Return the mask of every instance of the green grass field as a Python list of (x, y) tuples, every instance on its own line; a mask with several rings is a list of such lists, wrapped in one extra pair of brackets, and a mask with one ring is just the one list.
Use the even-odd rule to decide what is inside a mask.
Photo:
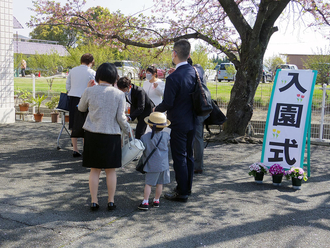
[[(49, 88), (49, 84), (45, 78), (41, 78), (35, 77), (36, 93), (38, 94), (53, 95), (62, 92), (66, 92), (66, 78), (54, 78), (51, 91)], [(212, 81), (207, 84), (210, 91), (213, 99), (217, 99), (224, 103), (228, 103), (230, 99), (230, 93), (234, 82), (220, 82), (222, 83)], [(258, 105), (263, 106), (267, 106), (269, 102), (273, 85), (272, 83), (264, 84), (260, 83), (256, 92), (255, 97), (255, 101)], [(14, 79), (14, 89), (24, 89), (32, 92), (32, 78), (25, 77), (25, 78), (18, 77)], [(322, 90), (320, 89), (321, 85), (316, 85), (314, 89), (313, 105), (316, 107), (320, 107), (322, 103)], [(137, 80), (133, 80), (132, 83), (142, 86), (144, 81)], [(328, 97), (327, 101), (328, 105), (330, 103), (330, 99)], [(330, 86), (327, 87), (330, 88)]]

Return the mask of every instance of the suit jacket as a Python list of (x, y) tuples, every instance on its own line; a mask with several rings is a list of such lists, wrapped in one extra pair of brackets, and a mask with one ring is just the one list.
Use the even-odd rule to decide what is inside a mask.
[(154, 104), (147, 95), (145, 91), (140, 87), (136, 85), (132, 84), (131, 93), (131, 101), (129, 101), (126, 97), (127, 102), (131, 103), (130, 116), (130, 117), (133, 122), (136, 118), (139, 120), (148, 116), (149, 116), (153, 109), (155, 105)]
[(180, 66), (172, 73), (166, 78), (166, 81), (164, 94), (163, 101), (156, 107), (155, 111), (163, 112), (167, 111), (167, 117), (171, 122), (170, 128), (172, 129), (189, 131), (195, 128), (196, 116), (193, 109), (193, 104), (191, 94), (194, 90), (195, 85), (196, 81), (196, 73), (192, 66), (188, 64), (183, 64), (185, 65)]

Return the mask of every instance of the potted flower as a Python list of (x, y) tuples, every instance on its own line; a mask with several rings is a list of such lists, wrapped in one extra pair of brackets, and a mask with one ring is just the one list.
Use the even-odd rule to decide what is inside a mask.
[(26, 111), (28, 111), (29, 107), (29, 103), (31, 103), (31, 92), (30, 92), (26, 90), (22, 90), (18, 89), (15, 93), (20, 101), (19, 106), (21, 112)]
[(269, 169), (269, 173), (272, 175), (273, 185), (278, 186), (280, 186), (282, 181), (283, 176), (285, 173), (285, 171), (283, 167), (279, 164), (273, 164)]
[(267, 167), (262, 163), (258, 162), (249, 166), (250, 172), (249, 170), (249, 175), (252, 176), (254, 176), (255, 180), (255, 182), (261, 184), (263, 180), (264, 174), (267, 174)]
[(44, 95), (41, 96), (41, 98), (39, 94), (37, 97), (32, 97), (31, 99), (33, 103), (34, 106), (37, 106), (37, 112), (38, 113), (34, 114), (34, 118), (36, 122), (41, 122), (42, 120), (42, 118), (44, 114), (41, 114), (40, 112), (40, 108), (41, 104), (47, 97)]
[(285, 175), (288, 180), (291, 178), (292, 180), (292, 185), (294, 189), (301, 189), (301, 186), (302, 180), (307, 181), (308, 177), (307, 179), (306, 173), (302, 168), (298, 168), (293, 166), (285, 173)]
[(45, 104), (47, 108), (50, 108), (48, 109), (52, 110), (51, 115), (51, 119), (52, 123), (57, 123), (59, 119), (59, 115), (58, 111), (55, 110), (55, 109), (58, 105), (59, 100), (60, 96), (58, 94), (57, 96), (53, 96), (50, 101)]

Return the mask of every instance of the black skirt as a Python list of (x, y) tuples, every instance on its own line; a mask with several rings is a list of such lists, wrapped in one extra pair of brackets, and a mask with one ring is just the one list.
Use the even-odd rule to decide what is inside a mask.
[(121, 167), (121, 135), (104, 134), (98, 133), (93, 133), (85, 130), (83, 157), (83, 167), (104, 169), (113, 168), (117, 168)]
[(69, 103), (69, 129), (72, 130), (74, 123), (74, 121), (75, 117), (74, 119), (76, 109), (78, 104), (79, 104), (80, 98), (78, 97), (70, 96)]

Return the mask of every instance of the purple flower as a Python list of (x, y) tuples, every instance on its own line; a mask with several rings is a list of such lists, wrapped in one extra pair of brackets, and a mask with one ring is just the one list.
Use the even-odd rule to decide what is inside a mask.
[(283, 167), (279, 164), (275, 164), (271, 166), (269, 170), (269, 173), (272, 175), (282, 175), (280, 174), (284, 175), (285, 173), (285, 171)]

